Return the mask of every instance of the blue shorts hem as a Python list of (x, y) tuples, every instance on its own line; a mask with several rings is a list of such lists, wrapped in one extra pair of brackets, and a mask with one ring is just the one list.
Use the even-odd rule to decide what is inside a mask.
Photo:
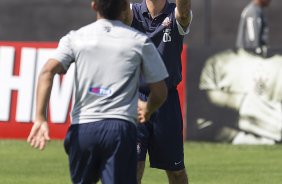
[(185, 169), (185, 167), (186, 166), (182, 165), (179, 167), (174, 167), (168, 166), (165, 164), (150, 164), (151, 169), (152, 168), (164, 170), (169, 171), (179, 171)]

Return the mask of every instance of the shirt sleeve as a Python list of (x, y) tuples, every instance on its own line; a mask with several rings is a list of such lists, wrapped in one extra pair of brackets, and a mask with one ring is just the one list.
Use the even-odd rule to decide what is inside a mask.
[(142, 49), (142, 58), (143, 60), (141, 68), (141, 73), (146, 83), (152, 83), (161, 81), (168, 77), (168, 73), (161, 57), (153, 43), (148, 40), (146, 40)]
[(71, 43), (71, 34), (68, 34), (60, 39), (59, 44), (52, 58), (55, 59), (60, 62), (65, 70), (66, 72), (73, 61), (74, 63), (74, 55)]
[(202, 71), (200, 78), (199, 89), (202, 90), (212, 90), (217, 89), (216, 76), (215, 76), (216, 74), (214, 66), (215, 59), (214, 58), (210, 58), (206, 63)]
[[(184, 29), (176, 19), (176, 21), (179, 34), (184, 36), (185, 35), (189, 34), (190, 30), (190, 26), (193, 18), (193, 14), (191, 10), (190, 11), (190, 15), (191, 19), (189, 24), (186, 29), (185, 31)], [(176, 13), (176, 7), (175, 9), (175, 15)]]

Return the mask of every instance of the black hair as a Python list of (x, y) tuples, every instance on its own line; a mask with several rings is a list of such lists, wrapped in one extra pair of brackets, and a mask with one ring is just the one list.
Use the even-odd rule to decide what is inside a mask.
[(128, 0), (93, 0), (96, 4), (97, 11), (98, 11), (101, 16), (107, 19), (114, 20), (118, 19), (123, 11), (125, 10), (128, 2), (126, 1)]

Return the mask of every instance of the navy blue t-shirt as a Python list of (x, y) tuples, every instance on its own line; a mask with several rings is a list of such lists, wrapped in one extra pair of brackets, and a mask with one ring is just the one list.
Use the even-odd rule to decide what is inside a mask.
[(175, 16), (175, 10), (176, 6), (175, 3), (171, 3), (167, 2), (161, 14), (153, 19), (152, 18), (147, 8), (145, 0), (141, 3), (136, 3), (132, 4), (133, 17), (133, 21), (131, 26), (147, 35), (155, 45), (163, 59), (165, 65), (169, 74), (169, 76), (166, 80), (167, 87), (170, 89), (175, 87), (179, 84), (182, 79), (182, 75), (181, 54), (183, 46), (183, 40), (184, 36), (179, 34), (178, 28)]

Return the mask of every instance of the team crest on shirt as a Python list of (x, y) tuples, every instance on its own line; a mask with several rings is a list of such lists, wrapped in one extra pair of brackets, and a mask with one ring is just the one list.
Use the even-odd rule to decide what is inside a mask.
[(265, 95), (267, 91), (269, 80), (269, 70), (268, 72), (266, 68), (263, 64), (256, 67), (256, 69), (254, 75), (253, 83), (254, 81), (253, 89), (254, 93), (258, 95)]
[(170, 18), (168, 17), (166, 17), (162, 23), (162, 26), (167, 27), (169, 27), (170, 26), (172, 22)]
[(90, 87), (88, 91), (89, 93), (99, 96), (108, 96), (112, 94), (112, 91), (109, 89), (98, 87)]
[(267, 88), (267, 83), (268, 79), (265, 77), (259, 77), (254, 80), (255, 82), (254, 90), (256, 94), (261, 95), (262, 95), (266, 92)]

